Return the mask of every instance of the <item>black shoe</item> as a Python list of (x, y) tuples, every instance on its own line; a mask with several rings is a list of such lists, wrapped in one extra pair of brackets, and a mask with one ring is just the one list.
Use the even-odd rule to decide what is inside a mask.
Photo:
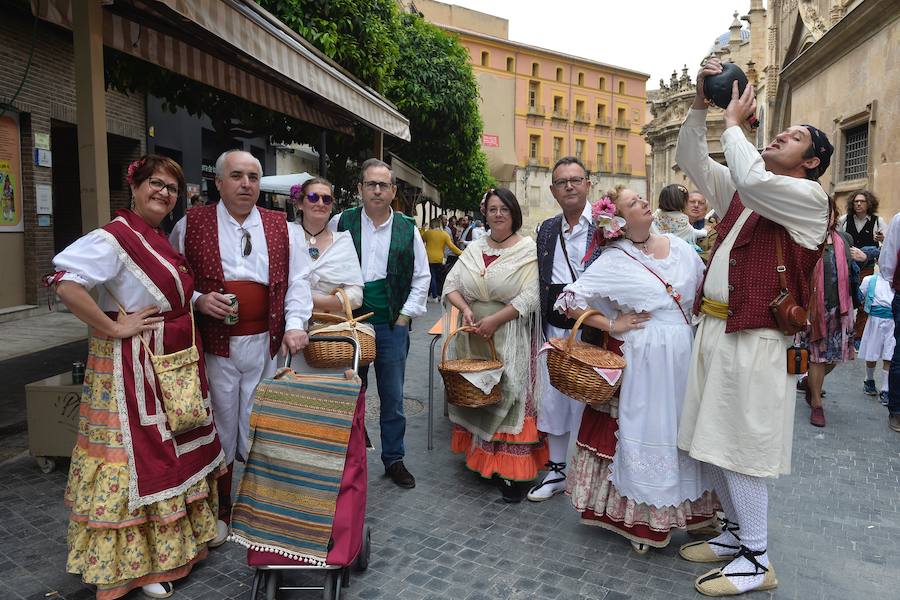
[(413, 476), (406, 468), (402, 460), (392, 464), (385, 469), (385, 475), (391, 478), (392, 480), (397, 486), (408, 489), (414, 488), (416, 484)]
[(501, 490), (503, 501), (509, 503), (520, 503), (526, 497), (531, 486), (532, 482), (519, 482), (498, 478), (498, 484)]

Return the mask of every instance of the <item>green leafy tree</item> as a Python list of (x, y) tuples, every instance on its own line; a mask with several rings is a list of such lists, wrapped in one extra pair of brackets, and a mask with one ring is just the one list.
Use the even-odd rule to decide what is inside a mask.
[(483, 124), (478, 107), (478, 90), (466, 49), (453, 37), (415, 14), (403, 14), (400, 19), (400, 58), (393, 76), (388, 82), (385, 93), (410, 120), (412, 143), (391, 150), (418, 168), (437, 185), (448, 208), (476, 209), (485, 190), (492, 182), (485, 156), (480, 146)]

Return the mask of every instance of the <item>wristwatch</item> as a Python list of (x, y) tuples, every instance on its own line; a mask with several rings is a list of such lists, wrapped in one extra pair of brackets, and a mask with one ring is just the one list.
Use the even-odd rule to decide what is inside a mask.
[(406, 315), (401, 313), (396, 322), (404, 325), (408, 325), (411, 321), (410, 317)]

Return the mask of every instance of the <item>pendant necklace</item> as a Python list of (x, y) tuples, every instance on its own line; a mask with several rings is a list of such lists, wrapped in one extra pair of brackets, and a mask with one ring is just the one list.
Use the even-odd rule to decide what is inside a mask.
[(628, 238), (635, 246), (639, 246), (641, 248), (642, 252), (647, 253), (647, 249), (646, 245), (649, 241), (652, 235), (651, 233), (648, 233), (648, 237), (641, 241), (636, 241), (630, 238)]
[(320, 235), (327, 227), (327, 223), (320, 231), (314, 234), (308, 231), (305, 227), (305, 225), (300, 224), (305, 233), (309, 235), (308, 242), (309, 243), (308, 250), (310, 256), (314, 261), (319, 257), (320, 253), (319, 249), (313, 246), (316, 244), (316, 236)]

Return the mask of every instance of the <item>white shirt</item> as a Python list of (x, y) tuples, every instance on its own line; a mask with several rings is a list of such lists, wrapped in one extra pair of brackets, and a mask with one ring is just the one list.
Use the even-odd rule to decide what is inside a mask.
[(472, 234), (472, 238), (471, 242), (466, 242), (469, 243), (473, 242), (488, 234), (484, 227), (473, 227)]
[[(219, 247), (225, 281), (251, 281), (269, 286), (269, 255), (260, 214), (255, 205), (242, 225), (235, 220), (221, 201), (216, 204)], [(311, 260), (306, 252), (296, 248), (289, 235), (289, 258), (287, 290), (285, 298), (285, 330), (304, 330), (312, 313), (312, 298), (309, 280)], [(186, 217), (181, 217), (170, 235), (170, 241), (177, 251), (183, 254), (186, 228)], [(244, 231), (249, 232), (252, 249), (249, 255), (243, 257)], [(194, 303), (202, 293), (195, 291), (193, 297)]]
[(897, 264), (897, 255), (900, 248), (900, 213), (894, 216), (889, 225), (881, 249), (878, 262), (880, 275), (893, 286), (893, 279)]
[[(394, 214), (392, 210), (390, 217), (383, 224), (376, 226), (363, 208), (361, 212), (361, 238), (360, 243), (362, 275), (365, 283), (387, 278), (387, 265)], [(427, 311), (426, 299), (431, 276), (424, 244), (418, 229), (414, 227), (414, 267), (410, 291), (400, 313), (410, 318), (421, 316)], [(332, 231), (336, 231), (342, 212), (330, 219), (329, 227)]]
[[(591, 220), (591, 204), (587, 201), (579, 219), (574, 227), (570, 227), (563, 215), (561, 223), (563, 240), (565, 241), (569, 262), (577, 277), (585, 271), (583, 260), (588, 243), (587, 235)], [(553, 283), (573, 283), (572, 276), (566, 262), (566, 258), (557, 235), (551, 278)]]
[[(733, 126), (726, 129), (721, 138), (727, 166), (718, 163), (709, 157), (706, 139), (706, 110), (691, 109), (680, 130), (676, 150), (676, 162), (708, 200), (712, 209), (724, 219), (734, 193), (738, 191), (745, 207), (776, 223), (784, 226), (793, 240), (804, 248), (815, 249), (824, 240), (828, 210), (828, 196), (817, 181), (789, 176), (777, 175), (767, 170), (760, 154), (754, 145), (747, 141), (740, 127)], [(727, 258), (718, 251), (713, 261)]]

